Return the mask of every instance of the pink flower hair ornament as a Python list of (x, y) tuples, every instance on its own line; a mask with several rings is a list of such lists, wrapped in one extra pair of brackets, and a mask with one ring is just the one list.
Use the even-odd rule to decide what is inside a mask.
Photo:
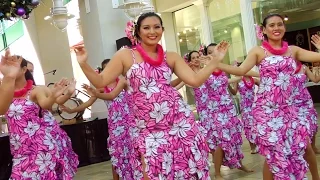
[(263, 41), (264, 39), (264, 35), (262, 29), (262, 27), (260, 25), (256, 24), (255, 25), (256, 35), (259, 40)]
[(130, 41), (131, 41), (132, 45), (136, 45), (137, 43), (137, 38), (135, 36), (135, 27), (136, 25), (134, 21), (132, 20), (130, 20), (129, 22), (128, 20), (125, 31), (126, 35)]
[(188, 59), (188, 57), (189, 53), (186, 53), (183, 57), (183, 58), (187, 64), (189, 64)]
[(199, 51), (198, 51), (200, 56), (204, 55), (205, 53), (205, 46), (204, 45), (200, 45)]

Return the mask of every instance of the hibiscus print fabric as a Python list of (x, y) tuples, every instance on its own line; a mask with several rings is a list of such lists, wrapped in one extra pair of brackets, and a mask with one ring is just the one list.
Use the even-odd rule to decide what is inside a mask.
[(256, 138), (255, 142), (258, 148), (258, 152), (265, 157), (271, 171), (274, 175), (274, 180), (288, 180), (295, 179), (300, 180), (304, 179), (308, 168), (303, 156), (304, 156), (306, 147), (309, 142), (309, 132), (307, 126), (300, 121), (299, 116), (299, 108), (294, 105), (294, 87), (296, 87), (297, 79), (295, 78), (296, 64), (295, 60), (291, 57), (283, 56), (268, 56), (266, 52), (266, 57), (259, 63), (260, 81), (261, 81), (253, 108), (254, 125), (252, 131), (256, 134)]
[(253, 121), (254, 121), (252, 114), (252, 108), (254, 100), (255, 94), (254, 89), (255, 91), (255, 85), (254, 85), (251, 87), (246, 86), (245, 81), (244, 83), (243, 78), (238, 84), (238, 88), (240, 95), (240, 101), (241, 115), (244, 129), (244, 133), (249, 142), (254, 143), (255, 135), (256, 134), (253, 134), (251, 130), (253, 125)]
[(23, 99), (14, 99), (6, 115), (8, 123), (10, 138), (10, 145), (11, 153), (13, 156), (13, 165), (12, 169), (11, 180), (20, 180), (24, 179), (41, 180), (45, 179), (66, 180), (71, 180), (75, 174), (79, 163), (77, 155), (73, 152), (70, 138), (67, 135), (59, 126), (51, 113), (45, 109), (41, 111), (43, 117), (39, 118), (40, 107), (36, 104), (27, 98)]
[(132, 66), (128, 71), (126, 76), (130, 87), (129, 92), (131, 96), (129, 105), (133, 112), (135, 122), (134, 127), (130, 131), (133, 138), (133, 142), (136, 158), (133, 159), (134, 179), (143, 179), (143, 169), (145, 169), (146, 173), (150, 179), (154, 180), (189, 179), (197, 179), (206, 180), (210, 179), (209, 170), (208, 154), (209, 150), (204, 138), (200, 132), (200, 129), (190, 108), (181, 98), (177, 90), (170, 86), (172, 72), (165, 59), (160, 66), (152, 66), (146, 62), (136, 63), (133, 52), (133, 58), (134, 62)]
[(208, 126), (208, 121), (211, 121), (208, 119), (208, 115), (207, 111), (208, 107), (208, 102), (207, 102), (209, 98), (208, 95), (208, 90), (206, 87), (205, 83), (198, 88), (193, 88), (195, 95), (195, 100), (197, 112), (200, 120), (200, 128), (203, 128), (202, 132), (205, 137), (207, 136), (207, 130), (211, 129), (210, 128), (210, 126)]
[(237, 116), (236, 108), (228, 91), (228, 78), (224, 72), (219, 75), (211, 75), (209, 79), (205, 82), (208, 90), (209, 97), (208, 102), (207, 113), (208, 119), (207, 124), (202, 126), (207, 130), (207, 140), (210, 149), (214, 151), (219, 147), (224, 151), (223, 165), (232, 168), (240, 168), (241, 166), (240, 162), (244, 157), (241, 148), (243, 142), (241, 134), (243, 126), (241, 121)]
[[(114, 166), (117, 173), (123, 180), (133, 180), (132, 166), (130, 163), (130, 159), (132, 156), (133, 150), (132, 143), (129, 132), (129, 128), (132, 123), (128, 122), (133, 119), (128, 117), (130, 116), (129, 110), (127, 93), (123, 90), (114, 100), (110, 101), (105, 101), (108, 109), (108, 129), (109, 133), (108, 142), (108, 148), (111, 159), (112, 165)], [(108, 89), (108, 92), (110, 92), (114, 89)]]
[[(306, 84), (308, 81), (308, 79), (305, 73), (302, 73), (306, 71), (298, 73), (295, 75), (296, 81), (297, 82), (295, 87), (294, 88), (293, 92), (294, 98), (294, 103), (299, 109), (298, 117), (301, 121), (300, 123), (305, 125), (308, 129), (310, 134), (310, 140), (317, 133), (318, 129), (318, 119), (316, 110), (313, 103), (312, 98), (306, 86)], [(304, 65), (303, 68), (307, 68)]]

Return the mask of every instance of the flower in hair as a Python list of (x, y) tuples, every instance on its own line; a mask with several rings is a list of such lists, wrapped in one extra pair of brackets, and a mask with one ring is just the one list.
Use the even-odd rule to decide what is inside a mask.
[(263, 40), (264, 38), (263, 32), (262, 31), (262, 27), (260, 25), (256, 24), (255, 25), (256, 35), (258, 39)]
[(186, 53), (183, 57), (186, 63), (189, 64), (188, 59), (188, 57), (189, 53)]
[(204, 45), (200, 45), (199, 51), (198, 51), (200, 56), (204, 55), (205, 53), (205, 46)]
[(137, 44), (137, 40), (134, 34), (135, 32), (135, 22), (133, 21), (128, 21), (126, 27), (125, 32), (127, 36), (133, 45)]

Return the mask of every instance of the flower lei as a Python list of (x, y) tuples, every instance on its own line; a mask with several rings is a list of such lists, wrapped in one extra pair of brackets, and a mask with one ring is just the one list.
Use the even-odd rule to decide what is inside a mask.
[(164, 51), (161, 45), (159, 43), (157, 46), (157, 59), (153, 59), (148, 55), (140, 44), (137, 44), (136, 47), (136, 49), (139, 53), (144, 61), (153, 66), (160, 66), (162, 64), (164, 57)]
[(246, 77), (242, 77), (242, 79), (246, 87), (251, 88), (252, 88), (254, 84), (254, 80), (253, 77), (249, 77), (250, 82), (249, 82), (244, 78)]
[(288, 48), (288, 43), (286, 41), (282, 41), (282, 47), (280, 49), (276, 49), (272, 47), (269, 43), (270, 42), (264, 41), (263, 40), (262, 45), (267, 51), (268, 51), (274, 55), (282, 55), (287, 52)]
[(131, 20), (129, 22), (128, 20), (125, 31), (126, 35), (133, 45), (136, 45), (137, 43), (137, 38), (135, 36), (135, 25), (136, 27), (135, 21)]
[(24, 88), (20, 90), (14, 91), (14, 97), (21, 97), (25, 95), (28, 91), (32, 89), (33, 85), (33, 81), (31, 80), (27, 80), (27, 83)]

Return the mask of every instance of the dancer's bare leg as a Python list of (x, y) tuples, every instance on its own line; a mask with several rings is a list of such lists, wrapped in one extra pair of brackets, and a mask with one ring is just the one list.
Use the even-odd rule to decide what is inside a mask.
[(307, 146), (305, 153), (305, 156), (304, 157), (307, 162), (309, 165), (310, 172), (312, 176), (312, 180), (320, 180), (318, 170), (316, 158), (316, 156), (312, 148), (310, 142)]
[(221, 174), (221, 170), (220, 172), (222, 163), (223, 162), (224, 152), (221, 147), (218, 147), (215, 151), (214, 155), (214, 159), (215, 175), (215, 179), (218, 180), (224, 180)]
[(271, 172), (269, 167), (266, 161), (265, 162), (263, 168), (263, 180), (273, 180), (273, 176), (272, 172)]

